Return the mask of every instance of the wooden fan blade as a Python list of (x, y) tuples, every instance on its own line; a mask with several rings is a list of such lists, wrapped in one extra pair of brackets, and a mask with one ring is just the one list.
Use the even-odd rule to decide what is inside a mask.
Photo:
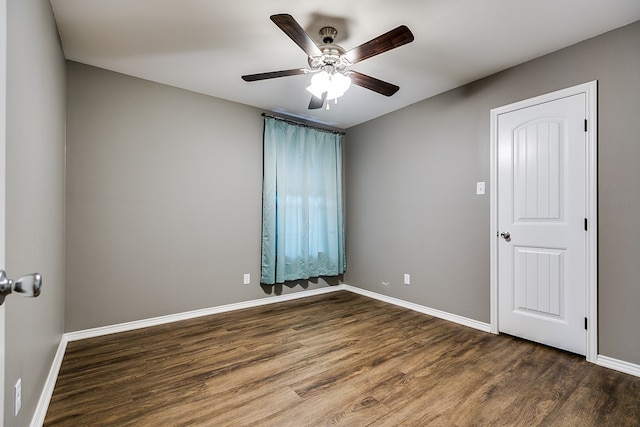
[(249, 82), (262, 80), (283, 77), (304, 74), (306, 74), (307, 71), (303, 69), (289, 69), (291, 70), (286, 70), (270, 72), (254, 74), (247, 75), (243, 75), (242, 78), (245, 81)]
[(311, 38), (290, 14), (277, 14), (270, 17), (271, 20), (309, 56), (321, 56), (322, 52)]
[(308, 109), (321, 109), (324, 104), (326, 100), (327, 96), (327, 92), (323, 92), (322, 97), (323, 98), (317, 98), (316, 96), (312, 95), (309, 105)]
[(396, 93), (399, 89), (399, 86), (395, 85), (358, 72), (352, 71), (349, 75), (353, 84), (357, 85), (376, 92), (389, 97)]
[(409, 43), (413, 41), (414, 37), (409, 28), (403, 25), (396, 28), (365, 43), (346, 52), (345, 57), (353, 64)]

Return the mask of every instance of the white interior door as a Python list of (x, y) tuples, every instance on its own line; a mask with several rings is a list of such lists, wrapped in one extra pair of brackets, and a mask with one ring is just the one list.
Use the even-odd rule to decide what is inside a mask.
[(498, 243), (498, 287), (499, 331), (580, 354), (586, 354), (586, 251), (586, 177), (587, 135), (585, 125), (587, 105), (585, 93), (581, 93), (498, 115), (497, 145), (498, 171)]

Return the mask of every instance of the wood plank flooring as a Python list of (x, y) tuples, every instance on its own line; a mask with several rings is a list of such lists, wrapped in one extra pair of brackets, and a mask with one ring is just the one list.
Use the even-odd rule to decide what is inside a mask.
[(45, 421), (45, 426), (483, 426), (640, 426), (640, 379), (588, 363), (582, 357), (511, 337), (485, 333), (345, 291), (323, 295), (69, 343)]

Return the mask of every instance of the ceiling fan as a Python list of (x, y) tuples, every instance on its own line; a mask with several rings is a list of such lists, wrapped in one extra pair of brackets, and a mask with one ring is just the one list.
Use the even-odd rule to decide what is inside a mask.
[(398, 27), (348, 51), (334, 43), (338, 31), (332, 27), (324, 27), (319, 31), (323, 44), (318, 46), (290, 14), (276, 14), (269, 18), (307, 54), (309, 67), (246, 75), (241, 78), (248, 82), (290, 76), (313, 73), (312, 83), (307, 89), (313, 94), (308, 109), (319, 109), (329, 100), (334, 100), (343, 95), (351, 83), (390, 97), (399, 90), (398, 86), (358, 72), (346, 69), (351, 65), (414, 41), (414, 37), (409, 28), (403, 25)]

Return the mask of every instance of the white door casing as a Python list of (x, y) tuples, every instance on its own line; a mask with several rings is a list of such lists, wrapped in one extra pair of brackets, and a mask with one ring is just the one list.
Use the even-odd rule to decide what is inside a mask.
[[(504, 332), (588, 356), (587, 360), (594, 362), (597, 356), (596, 285), (596, 122), (596, 81), (492, 110), (491, 116), (491, 330), (495, 333)], [(511, 234), (508, 240), (497, 235), (504, 232)]]

